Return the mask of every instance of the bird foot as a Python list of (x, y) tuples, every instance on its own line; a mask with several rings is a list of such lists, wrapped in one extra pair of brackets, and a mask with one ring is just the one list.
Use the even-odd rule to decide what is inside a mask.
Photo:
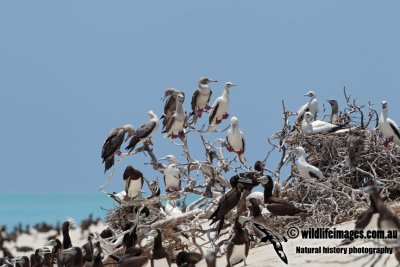
[(200, 110), (196, 110), (198, 111), (196, 113), (197, 117), (201, 118), (202, 116), (202, 112), (204, 111)]
[(227, 119), (229, 116), (228, 112), (227, 114), (226, 112), (222, 117), (222, 119)]
[(231, 148), (228, 144), (227, 148), (228, 152), (233, 152), (232, 146)]
[(119, 150), (115, 153), (119, 156), (123, 155), (121, 154), (123, 153)]
[(387, 148), (389, 144), (393, 141), (393, 137), (389, 137), (391, 138), (387, 138), (384, 143), (385, 148)]
[(167, 136), (170, 137), (171, 139), (175, 139), (179, 136), (177, 135), (176, 135), (172, 133)]
[(211, 106), (207, 105), (203, 108), (207, 111), (209, 111), (211, 108)]
[(150, 145), (154, 145), (151, 139), (148, 139), (146, 142), (146, 144)]
[(185, 133), (182, 131), (180, 131), (177, 136), (178, 137), (183, 141), (184, 141), (185, 137)]
[(241, 157), (239, 156), (243, 155), (244, 152), (242, 148), (239, 152), (237, 152), (238, 157)]
[(216, 119), (216, 125), (220, 124), (222, 120), (220, 120)]

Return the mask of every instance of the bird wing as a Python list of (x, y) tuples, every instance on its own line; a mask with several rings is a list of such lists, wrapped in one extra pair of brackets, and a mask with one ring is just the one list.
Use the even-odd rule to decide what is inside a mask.
[(307, 168), (311, 177), (319, 179), (325, 179), (325, 177), (321, 171), (316, 167), (310, 164), (308, 164)]
[(108, 157), (109, 157), (115, 154), (123, 143), (125, 132), (122, 128), (114, 128), (109, 134), (106, 139), (103, 145), (102, 152), (103, 163)]
[(208, 104), (210, 100), (213, 92), (212, 92), (211, 88), (209, 88), (210, 92), (207, 102)]
[(302, 116), (307, 110), (308, 106), (308, 101), (307, 103), (303, 105), (298, 109), (297, 114), (298, 117)]
[(149, 136), (156, 126), (157, 124), (157, 122), (152, 120), (150, 121), (149, 121), (143, 125), (138, 129), (136, 130), (134, 136), (131, 138), (134, 139), (135, 137), (140, 139), (144, 138), (149, 137)]
[(175, 116), (173, 115), (168, 121), (165, 127), (165, 130), (162, 132), (165, 133), (169, 132), (171, 128), (175, 121)]
[(288, 264), (288, 260), (286, 254), (285, 254), (281, 243), (278, 237), (274, 235), (272, 231), (268, 229), (263, 225), (256, 222), (254, 222), (254, 226), (260, 231), (264, 233), (265, 235), (266, 236), (261, 239), (261, 242), (265, 242), (270, 241), (274, 248), (277, 254), (280, 258), (281, 260), (287, 264)]
[(245, 150), (245, 138), (243, 133), (241, 132), (240, 132), (242, 140), (242, 147), (243, 153)]
[(392, 120), (388, 118), (387, 120), (391, 128), (397, 137), (398, 138), (400, 139), (400, 134), (399, 129), (396, 123)]
[(175, 97), (171, 95), (169, 95), (166, 99), (166, 101), (164, 107), (164, 114), (168, 114), (170, 112), (174, 112), (176, 108), (176, 104)]
[(198, 88), (194, 93), (192, 97), (191, 104), (192, 109), (195, 114), (196, 111), (196, 106), (198, 97), (200, 93), (200, 91)]
[(267, 210), (271, 212), (273, 214), (277, 216), (293, 216), (298, 214), (299, 213), (303, 212), (304, 211), (290, 204), (272, 203), (267, 205)]
[(143, 173), (138, 170), (132, 167), (130, 167), (128, 166), (125, 170), (123, 176), (123, 180), (131, 179), (135, 180), (143, 177)]
[(212, 125), (215, 117), (216, 117), (217, 111), (219, 107), (219, 104), (218, 99), (217, 99), (212, 108), (212, 110), (209, 117), (209, 125)]
[(240, 190), (236, 187), (234, 187), (224, 194), (220, 200), (217, 208), (214, 212), (210, 217), (209, 219), (210, 219), (214, 220), (209, 224), (212, 224), (222, 218), (223, 219), (226, 214), (231, 210), (236, 207), (240, 199), (241, 195), (241, 190)]

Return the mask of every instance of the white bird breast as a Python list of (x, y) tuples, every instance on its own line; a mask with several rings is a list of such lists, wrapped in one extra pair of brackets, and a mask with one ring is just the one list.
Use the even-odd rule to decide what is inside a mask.
[(243, 148), (242, 137), (242, 135), (239, 131), (239, 133), (235, 133), (229, 132), (228, 135), (228, 141), (230, 145), (233, 150), (238, 152), (239, 151)]
[(232, 266), (233, 265), (238, 263), (241, 261), (246, 259), (245, 248), (245, 244), (241, 244), (243, 245), (234, 245), (231, 256), (229, 260)]
[(141, 189), (142, 186), (141, 179), (136, 179), (138, 180), (131, 180), (130, 183), (128, 190), (128, 196), (132, 198), (136, 197), (139, 193)]
[(201, 89), (199, 96), (198, 94), (197, 103), (196, 102), (197, 106), (200, 109), (205, 108), (208, 102), (210, 91), (210, 89), (203, 89), (202, 91)]
[(179, 169), (176, 168), (176, 167), (169, 165), (171, 166), (168, 166), (164, 173), (165, 175), (165, 179), (166, 187), (173, 188), (179, 188), (179, 186), (180, 180), (178, 179), (179, 175)]
[(220, 98), (218, 102), (218, 109), (215, 116), (214, 120), (216, 119), (220, 120), (225, 113), (227, 113), (229, 106), (229, 105), (228, 101), (222, 98)]

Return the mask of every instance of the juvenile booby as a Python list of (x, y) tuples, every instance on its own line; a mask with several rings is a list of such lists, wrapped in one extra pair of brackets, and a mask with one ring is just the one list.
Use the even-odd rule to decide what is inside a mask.
[(355, 129), (351, 129), (348, 134), (347, 140), (347, 146), (349, 157), (349, 163), (350, 167), (354, 166), (356, 163), (360, 153), (362, 152), (364, 144), (365, 137), (361, 130), (356, 128)]
[(120, 154), (121, 152), (119, 151), (121, 146), (124, 141), (124, 137), (127, 132), (127, 136), (125, 140), (125, 141), (129, 139), (129, 137), (133, 136), (135, 132), (133, 127), (130, 123), (121, 127), (116, 128), (112, 129), (103, 144), (101, 156), (103, 160), (103, 164), (105, 162), (105, 172), (109, 169), (114, 165), (114, 155), (116, 154)]
[(230, 238), (227, 245), (226, 260), (227, 258), (227, 267), (231, 267), (241, 262), (244, 262), (244, 266), (246, 266), (246, 259), (249, 251), (250, 245), (250, 240), (248, 236), (247, 230), (243, 227), (245, 223), (250, 220), (248, 218), (243, 216), (235, 217), (234, 227), (233, 228), (234, 233)]
[(284, 253), (282, 245), (280, 240), (267, 226), (267, 220), (263, 217), (261, 213), (260, 204), (258, 200), (253, 198), (249, 199), (251, 205), (250, 208), (253, 218), (254, 218), (253, 223), (253, 230), (255, 234), (260, 240), (260, 242), (268, 243), (268, 241), (273, 245), (276, 252), (282, 261), (288, 264), (288, 260), (286, 254)]
[(227, 133), (226, 140), (227, 145), (227, 149), (229, 152), (233, 152), (237, 153), (239, 160), (243, 163), (245, 163), (244, 153), (245, 151), (245, 138), (243, 133), (240, 129), (239, 124), (237, 117), (233, 116), (231, 119), (230, 127)]
[(387, 147), (390, 142), (394, 142), (395, 144), (400, 145), (400, 133), (399, 128), (396, 122), (388, 117), (388, 105), (387, 101), (382, 101), (382, 109), (378, 122), (378, 127), (380, 131), (386, 139), (385, 143), (384, 141), (384, 146)]
[(126, 196), (127, 196), (132, 199), (137, 197), (141, 195), (141, 190), (143, 186), (144, 180), (143, 174), (138, 170), (134, 168), (130, 165), (128, 165), (125, 170), (123, 174), (123, 179), (125, 182), (125, 188)]
[(311, 179), (316, 178), (320, 180), (326, 180), (326, 179), (320, 170), (316, 167), (312, 165), (307, 162), (305, 156), (306, 152), (305, 152), (304, 148), (299, 146), (300, 147), (296, 147), (294, 151), (296, 158), (295, 164), (296, 164), (299, 174), (302, 178), (307, 179)]
[(182, 140), (186, 139), (185, 138), (184, 128), (186, 120), (186, 116), (183, 109), (182, 105), (183, 101), (183, 98), (179, 96), (175, 96), (176, 100), (176, 110), (175, 112), (168, 121), (163, 132), (162, 130), (162, 133), (167, 133), (166, 137), (170, 137), (173, 139), (178, 137)]
[(264, 186), (264, 202), (268, 211), (275, 216), (296, 216), (298, 215), (303, 216), (308, 215), (306, 210), (301, 209), (296, 207), (287, 201), (283, 199), (273, 196), (273, 181), (271, 176), (267, 175), (258, 179)]
[(175, 112), (176, 108), (176, 96), (178, 96), (184, 99), (185, 99), (185, 95), (183, 91), (178, 90), (174, 88), (168, 88), (164, 91), (164, 95), (162, 99), (165, 100), (164, 111), (163, 116), (162, 114), (161, 119), (163, 119), (162, 124), (162, 125), (164, 129), (168, 121)]
[(150, 260), (151, 265), (152, 267), (165, 266), (166, 263), (169, 267), (171, 267), (171, 262), (169, 254), (166, 252), (162, 245), (162, 234), (160, 230), (158, 229), (154, 229), (149, 232), (146, 236), (153, 237), (154, 241), (152, 253)]
[(333, 124), (337, 123), (338, 121), (338, 109), (339, 111), (338, 101), (334, 99), (328, 99), (327, 101), (331, 106), (332, 109), (330, 123)]
[(137, 144), (143, 141), (144, 141), (149, 144), (152, 144), (151, 139), (158, 127), (159, 120), (156, 114), (151, 110), (148, 113), (150, 117), (150, 120), (143, 125), (138, 129), (135, 132), (126, 149), (129, 153), (130, 152), (135, 148)]
[(212, 82), (218, 82), (215, 80), (210, 80), (210, 79), (206, 77), (201, 77), (198, 83), (198, 89), (194, 92), (191, 103), (192, 111), (191, 115), (193, 115), (193, 123), (196, 123), (198, 117), (201, 117), (204, 110), (209, 110), (210, 108), (208, 105), (210, 99), (212, 94), (212, 91), (208, 84)]
[(159, 159), (162, 160), (166, 160), (168, 161), (168, 165), (164, 170), (164, 176), (165, 190), (168, 192), (179, 191), (181, 187), (181, 177), (179, 167), (178, 169), (177, 164), (176, 157), (173, 155), (168, 155), (163, 158)]
[(336, 131), (342, 128), (341, 126), (336, 125), (320, 120), (311, 121), (315, 118), (314, 117), (311, 112), (305, 112), (303, 121), (301, 127), (302, 132), (303, 132), (307, 134), (312, 134), (327, 133)]
[(230, 88), (231, 88), (236, 85), (230, 82), (226, 82), (228, 83), (225, 83), (222, 95), (216, 99), (213, 105), (210, 110), (209, 121), (209, 127), (208, 131), (210, 131), (214, 130), (215, 126), (219, 124), (223, 119), (227, 119), (229, 116), (228, 112), (229, 108), (230, 96), (229, 98), (230, 92)]

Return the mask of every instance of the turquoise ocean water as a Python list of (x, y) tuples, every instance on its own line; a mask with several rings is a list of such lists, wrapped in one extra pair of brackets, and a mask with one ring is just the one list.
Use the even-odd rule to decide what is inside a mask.
[[(104, 221), (107, 212), (101, 208), (110, 209), (114, 207), (114, 202), (103, 193), (95, 193), (0, 193), (0, 225), (6, 225), (9, 232), (16, 225), (22, 221), (24, 228), (26, 224), (33, 225), (40, 222), (45, 222), (54, 225), (59, 221), (61, 222), (70, 217), (74, 219), (78, 223), (83, 219), (87, 218), (91, 212), (95, 218), (99, 217)], [(186, 202), (189, 203), (199, 197), (196, 195), (189, 195)]]

